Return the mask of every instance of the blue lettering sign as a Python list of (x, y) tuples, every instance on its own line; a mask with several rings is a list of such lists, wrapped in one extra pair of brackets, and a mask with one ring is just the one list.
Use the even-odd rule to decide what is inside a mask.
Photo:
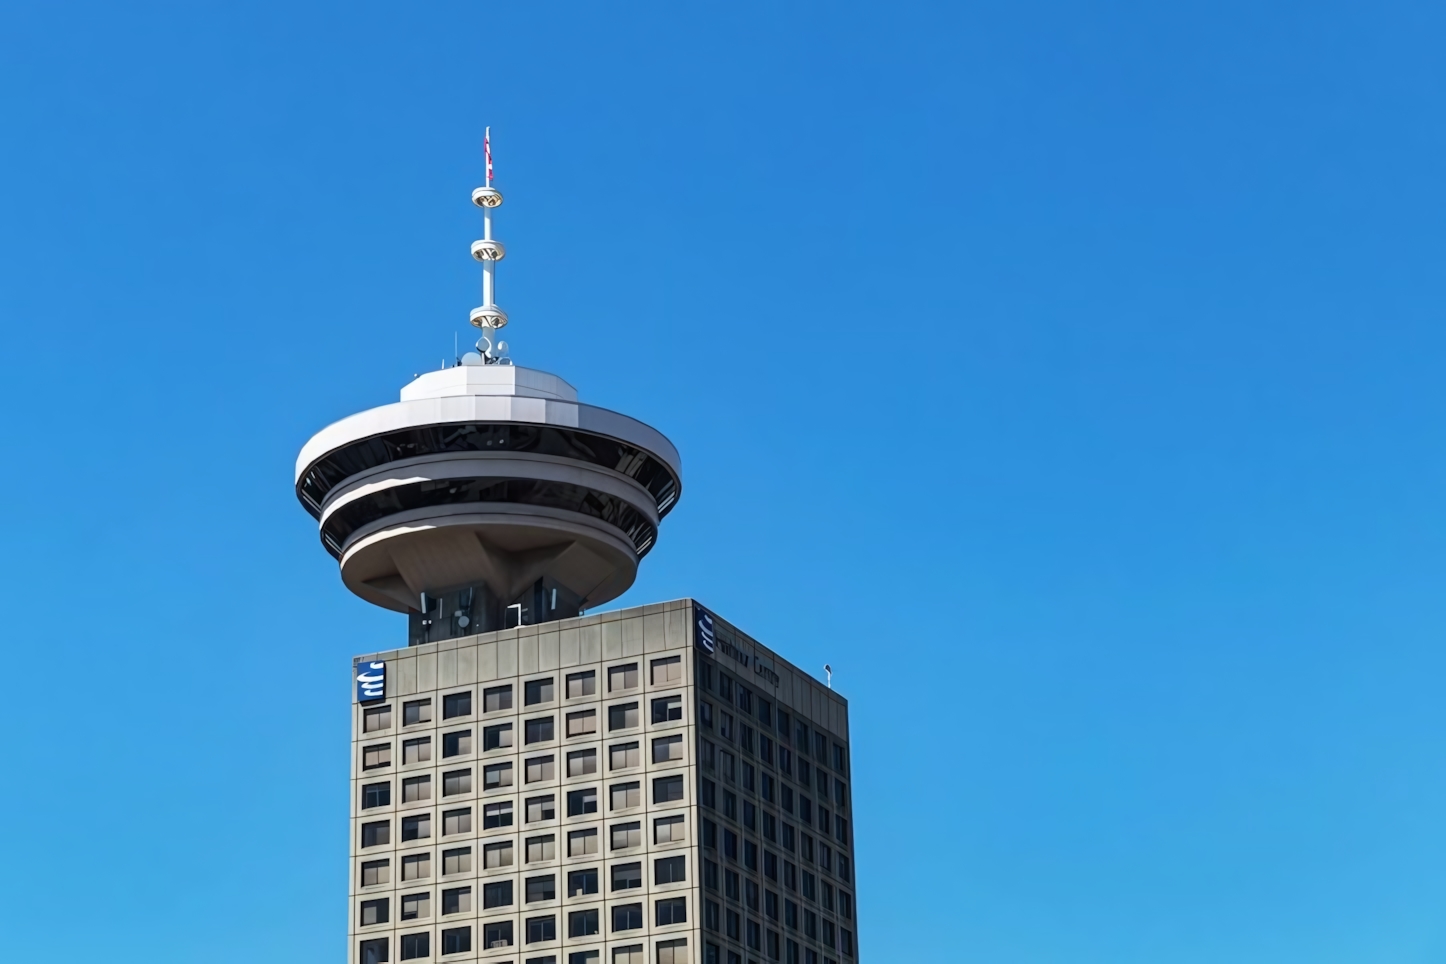
[(714, 631), (714, 623), (712, 615), (700, 606), (696, 606), (695, 637), (695, 643), (697, 647), (710, 654), (714, 653), (716, 645)]
[(358, 702), (366, 702), (385, 698), (386, 665), (384, 661), (358, 663), (356, 667), (357, 698)]

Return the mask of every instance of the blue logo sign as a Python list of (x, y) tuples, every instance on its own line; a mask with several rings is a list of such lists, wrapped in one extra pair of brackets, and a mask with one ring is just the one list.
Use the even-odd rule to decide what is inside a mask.
[(700, 606), (695, 606), (696, 610), (695, 635), (695, 645), (709, 654), (715, 653), (716, 642), (714, 632), (714, 617)]
[(357, 698), (358, 702), (364, 702), (382, 699), (385, 695), (386, 665), (384, 661), (358, 663), (356, 667)]

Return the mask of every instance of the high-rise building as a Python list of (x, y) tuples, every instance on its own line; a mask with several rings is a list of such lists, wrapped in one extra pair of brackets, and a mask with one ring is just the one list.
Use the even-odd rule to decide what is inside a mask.
[(512, 365), (497, 334), (508, 318), (494, 302), (493, 269), (505, 252), (490, 230), (501, 195), (492, 185), (489, 143), (487, 184), (472, 195), (484, 216), (484, 237), (471, 248), (483, 267), (483, 304), (471, 314), (484, 336), (455, 366), (419, 376), (402, 390), (400, 401), (345, 418), (312, 437), (297, 460), (297, 489), (349, 589), (368, 602), (408, 615), (406, 646), (354, 660), (348, 950), (349, 964), (474, 961), (504, 964), (856, 964), (857, 950), (847, 703), (838, 694), (690, 599), (597, 613), (629, 587), (681, 490), (681, 459), (666, 438), (638, 420), (583, 404), (562, 378)]

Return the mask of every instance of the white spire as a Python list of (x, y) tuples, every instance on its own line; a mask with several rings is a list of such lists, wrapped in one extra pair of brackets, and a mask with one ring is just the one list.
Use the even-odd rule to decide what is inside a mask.
[(497, 360), (490, 331), (506, 326), (509, 316), (494, 302), (494, 271), (496, 263), (505, 257), (505, 246), (492, 238), (492, 211), (503, 203), (503, 195), (492, 186), (493, 173), (489, 127), (484, 132), (484, 151), (486, 166), (485, 185), (472, 191), (472, 201), (483, 211), (483, 238), (472, 243), (471, 248), (472, 256), (483, 265), (482, 292), (482, 305), (471, 310), (469, 323), (484, 330), (483, 339), (488, 346), (484, 349), (480, 341), (478, 347), (490, 362)]

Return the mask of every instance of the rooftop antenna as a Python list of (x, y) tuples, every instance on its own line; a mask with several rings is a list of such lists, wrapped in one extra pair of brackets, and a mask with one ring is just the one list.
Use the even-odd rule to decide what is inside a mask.
[(494, 302), (494, 272), (496, 263), (505, 257), (505, 246), (492, 238), (492, 211), (503, 203), (503, 195), (493, 187), (493, 166), (490, 145), (490, 126), (484, 132), (485, 184), (472, 192), (472, 200), (483, 212), (483, 238), (472, 243), (471, 255), (482, 264), (482, 305), (472, 310), (469, 319), (472, 325), (482, 330), (483, 334), (476, 347), (483, 357), (484, 364), (497, 364), (504, 361), (506, 343), (495, 340), (494, 333), (508, 323), (508, 315)]
[(832, 689), (832, 685), (831, 681), (832, 675), (832, 666), (826, 663), (824, 668), (827, 676), (827, 685), (830, 690)]

